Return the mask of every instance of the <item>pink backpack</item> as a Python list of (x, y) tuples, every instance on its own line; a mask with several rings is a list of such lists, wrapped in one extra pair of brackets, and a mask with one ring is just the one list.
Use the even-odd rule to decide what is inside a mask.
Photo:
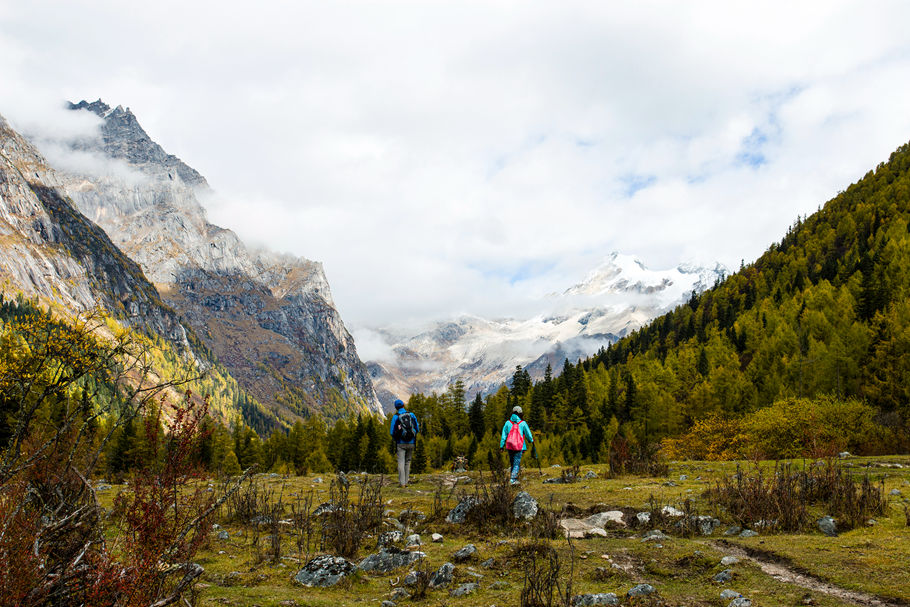
[(524, 440), (520, 428), (520, 424), (512, 422), (512, 426), (507, 437), (505, 444), (506, 449), (513, 451), (521, 451), (524, 446)]

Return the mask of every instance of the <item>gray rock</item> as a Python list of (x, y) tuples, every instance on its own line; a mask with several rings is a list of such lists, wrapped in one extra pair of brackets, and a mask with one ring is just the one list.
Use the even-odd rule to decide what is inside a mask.
[(218, 532), (217, 537), (218, 540), (229, 540), (230, 536), (228, 532), (226, 530), (222, 530)]
[(684, 474), (683, 474), (679, 476), (679, 480), (682, 481), (686, 481), (688, 480), (688, 476)]
[(630, 598), (638, 596), (645, 596), (654, 593), (656, 589), (652, 586), (648, 584), (639, 584), (630, 589), (626, 594), (627, 597)]
[(729, 600), (740, 597), (740, 593), (733, 590), (728, 589), (724, 589), (720, 594), (720, 598), (724, 599)]
[(468, 513), (473, 507), (477, 505), (477, 499), (473, 496), (464, 496), (459, 502), (448, 514), (446, 517), (446, 522), (453, 524), (460, 524), (464, 522)]
[(642, 538), (641, 542), (661, 542), (670, 539), (669, 536), (665, 535), (661, 530), (657, 529), (647, 531)]
[(892, 489), (889, 493), (889, 495), (894, 496), (898, 496), (898, 497), (902, 495), (902, 492), (898, 489)]
[(742, 530), (741, 527), (733, 525), (727, 528), (724, 532), (724, 536), (735, 536), (740, 534)]
[(734, 599), (729, 603), (728, 607), (751, 607), (751, 600), (745, 597), (739, 597)]
[(666, 505), (661, 509), (662, 515), (669, 517), (680, 517), (684, 516), (684, 512), (672, 506)]
[(459, 597), (466, 596), (475, 592), (479, 590), (479, 584), (475, 582), (460, 585), (457, 588), (450, 592), (450, 596), (455, 597)]
[(491, 557), (481, 563), (481, 567), (485, 568), (486, 569), (492, 568), (494, 566), (495, 562), (494, 558)]
[(752, 530), (746, 529), (739, 533), (739, 537), (742, 538), (746, 538), (755, 537), (759, 535), (757, 532)]
[(444, 539), (442, 535), (438, 533), (433, 533), (431, 536), (431, 541), (435, 543), (442, 543)]
[(729, 566), (737, 564), (741, 561), (737, 556), (726, 556), (721, 559), (720, 564), (723, 566)]
[(572, 598), (572, 607), (582, 607), (602, 605), (619, 605), (619, 600), (616, 594), (612, 593), (597, 593), (595, 594), (587, 594), (577, 595)]
[(415, 533), (410, 535), (406, 538), (404, 543), (409, 546), (416, 545), (421, 545), (422, 543), (420, 535)]
[(838, 457), (842, 459), (846, 458), (851, 457), (851, 453), (847, 452), (848, 451), (843, 451), (838, 454)]
[(455, 568), (455, 564), (448, 562), (444, 564), (431, 576), (429, 585), (434, 588), (440, 588), (446, 586), (452, 582)]
[(719, 519), (709, 516), (695, 516), (695, 522), (701, 535), (708, 536), (712, 535), (717, 527), (719, 527), (721, 523)]
[(520, 491), (513, 501), (512, 506), (513, 515), (516, 519), (531, 520), (537, 515), (539, 508), (538, 502), (535, 498), (525, 491)]
[(356, 566), (344, 558), (330, 555), (322, 555), (312, 559), (293, 577), (296, 583), (309, 587), (327, 587), (334, 586), (345, 577), (355, 572)]
[(726, 569), (712, 577), (713, 581), (723, 584), (731, 581), (733, 577), (733, 573), (731, 569)]
[(611, 527), (627, 527), (623, 519), (623, 512), (615, 510), (613, 511), (602, 512), (588, 517), (583, 521), (594, 527), (605, 529)]
[(396, 603), (392, 601), (388, 600), (386, 600), (381, 602), (380, 607), (396, 607)]
[(492, 583), (489, 587), (490, 590), (498, 591), (499, 590), (505, 590), (509, 588), (510, 584), (504, 581), (497, 581)]
[(393, 531), (384, 532), (379, 535), (377, 539), (377, 546), (381, 548), (383, 547), (390, 546), (401, 541), (404, 534), (399, 530), (391, 530)]
[(416, 571), (410, 571), (404, 578), (402, 583), (407, 586), (413, 586), (417, 584), (418, 579), (418, 575)]
[(836, 521), (830, 516), (826, 516), (821, 518), (817, 521), (818, 527), (821, 532), (827, 536), (832, 537), (837, 537)]
[(584, 476), (585, 479), (590, 480), (598, 478), (598, 476), (596, 472), (592, 471), (588, 471)]
[(359, 563), (358, 568), (364, 571), (375, 571), (381, 573), (388, 573), (398, 568), (406, 566), (421, 558), (425, 557), (424, 552), (402, 550), (392, 547), (382, 548), (380, 552), (368, 556)]
[(651, 518), (650, 512), (643, 511), (637, 513), (636, 516), (637, 519), (640, 524), (648, 524), (650, 521), (650, 516)]
[(452, 557), (455, 562), (463, 562), (469, 559), (477, 553), (477, 548), (472, 544), (467, 544), (461, 549), (454, 553)]
[(316, 484), (320, 484), (324, 482), (322, 477), (316, 477), (311, 481)]

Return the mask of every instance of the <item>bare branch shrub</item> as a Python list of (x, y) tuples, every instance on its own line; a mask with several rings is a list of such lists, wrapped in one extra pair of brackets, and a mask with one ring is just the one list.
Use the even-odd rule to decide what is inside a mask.
[(520, 602), (521, 607), (571, 607), (572, 587), (574, 572), (574, 554), (570, 564), (568, 572), (564, 571), (558, 552), (555, 548), (544, 541), (519, 545), (512, 554), (512, 558), (517, 558), (524, 573)]
[(381, 527), (383, 510), (382, 501), (382, 491), (383, 477), (373, 480), (365, 476), (360, 483), (359, 494), (356, 503), (350, 498), (350, 481), (340, 476), (331, 482), (330, 491), (330, 506), (323, 514), (322, 525), (321, 548), (340, 556), (351, 558), (356, 554), (368, 534)]

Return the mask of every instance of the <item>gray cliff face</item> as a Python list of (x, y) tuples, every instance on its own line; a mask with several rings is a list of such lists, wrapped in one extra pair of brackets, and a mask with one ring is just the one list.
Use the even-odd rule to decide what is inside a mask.
[(111, 108), (101, 101), (70, 104), (70, 109), (93, 112), (103, 119), (98, 137), (66, 142), (73, 150), (101, 155), (122, 165), (118, 169), (94, 174), (72, 171), (62, 173), (64, 187), (81, 211), (100, 226), (127, 255), (138, 262), (164, 298), (190, 324), (237, 379), (261, 401), (281, 410), (280, 414), (288, 420), (311, 409), (335, 416), (354, 411), (381, 412), (370, 378), (334, 305), (321, 263), (260, 250), (251, 250), (232, 232), (209, 223), (199, 199), (213, 195), (204, 178), (178, 158), (167, 153), (147, 135), (129, 109)]
[(101, 307), (127, 323), (149, 329), (176, 343), (179, 349), (190, 352), (186, 331), (172, 310), (163, 304), (156, 290), (143, 275), (141, 268), (118, 249), (104, 232), (81, 214), (62, 190), (63, 181), (35, 148), (0, 116), (0, 242), (0, 275), (11, 288), (76, 313)]

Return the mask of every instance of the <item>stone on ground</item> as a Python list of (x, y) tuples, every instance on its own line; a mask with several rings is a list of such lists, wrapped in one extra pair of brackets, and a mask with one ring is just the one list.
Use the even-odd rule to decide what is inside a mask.
[(818, 520), (818, 526), (820, 531), (827, 536), (832, 537), (837, 537), (836, 521), (830, 516), (825, 516)]
[(598, 593), (594, 594), (587, 594), (577, 595), (572, 598), (572, 607), (582, 607), (602, 605), (618, 605), (619, 601), (617, 595), (613, 593)]
[(462, 548), (455, 553), (454, 553), (452, 557), (455, 562), (463, 562), (469, 559), (477, 553), (477, 548), (472, 544), (468, 544)]
[(733, 577), (732, 570), (726, 569), (715, 575), (712, 579), (716, 582), (723, 584), (731, 581)]
[(314, 557), (293, 577), (296, 583), (309, 587), (327, 587), (334, 586), (345, 577), (352, 574), (356, 569), (355, 565), (342, 557), (326, 555)]
[(529, 520), (534, 518), (538, 514), (539, 506), (537, 500), (525, 491), (521, 491), (516, 496), (512, 504), (512, 508), (513, 516), (517, 519)]
[(455, 568), (455, 564), (448, 562), (441, 566), (431, 577), (429, 583), (430, 587), (437, 588), (445, 587), (452, 582)]
[(450, 593), (450, 596), (455, 597), (459, 597), (468, 595), (479, 590), (479, 584), (473, 582), (460, 585)]
[(448, 514), (446, 517), (446, 522), (453, 524), (459, 524), (464, 523), (468, 512), (477, 505), (477, 499), (473, 496), (466, 496), (459, 501), (459, 502)]
[(425, 556), (424, 552), (402, 550), (391, 547), (382, 549), (380, 552), (368, 556), (361, 561), (358, 568), (364, 571), (375, 571), (381, 573), (388, 573), (398, 568), (406, 566)]
[(630, 598), (638, 596), (644, 596), (649, 595), (655, 592), (655, 588), (648, 584), (639, 584), (630, 589), (626, 594), (627, 597)]

